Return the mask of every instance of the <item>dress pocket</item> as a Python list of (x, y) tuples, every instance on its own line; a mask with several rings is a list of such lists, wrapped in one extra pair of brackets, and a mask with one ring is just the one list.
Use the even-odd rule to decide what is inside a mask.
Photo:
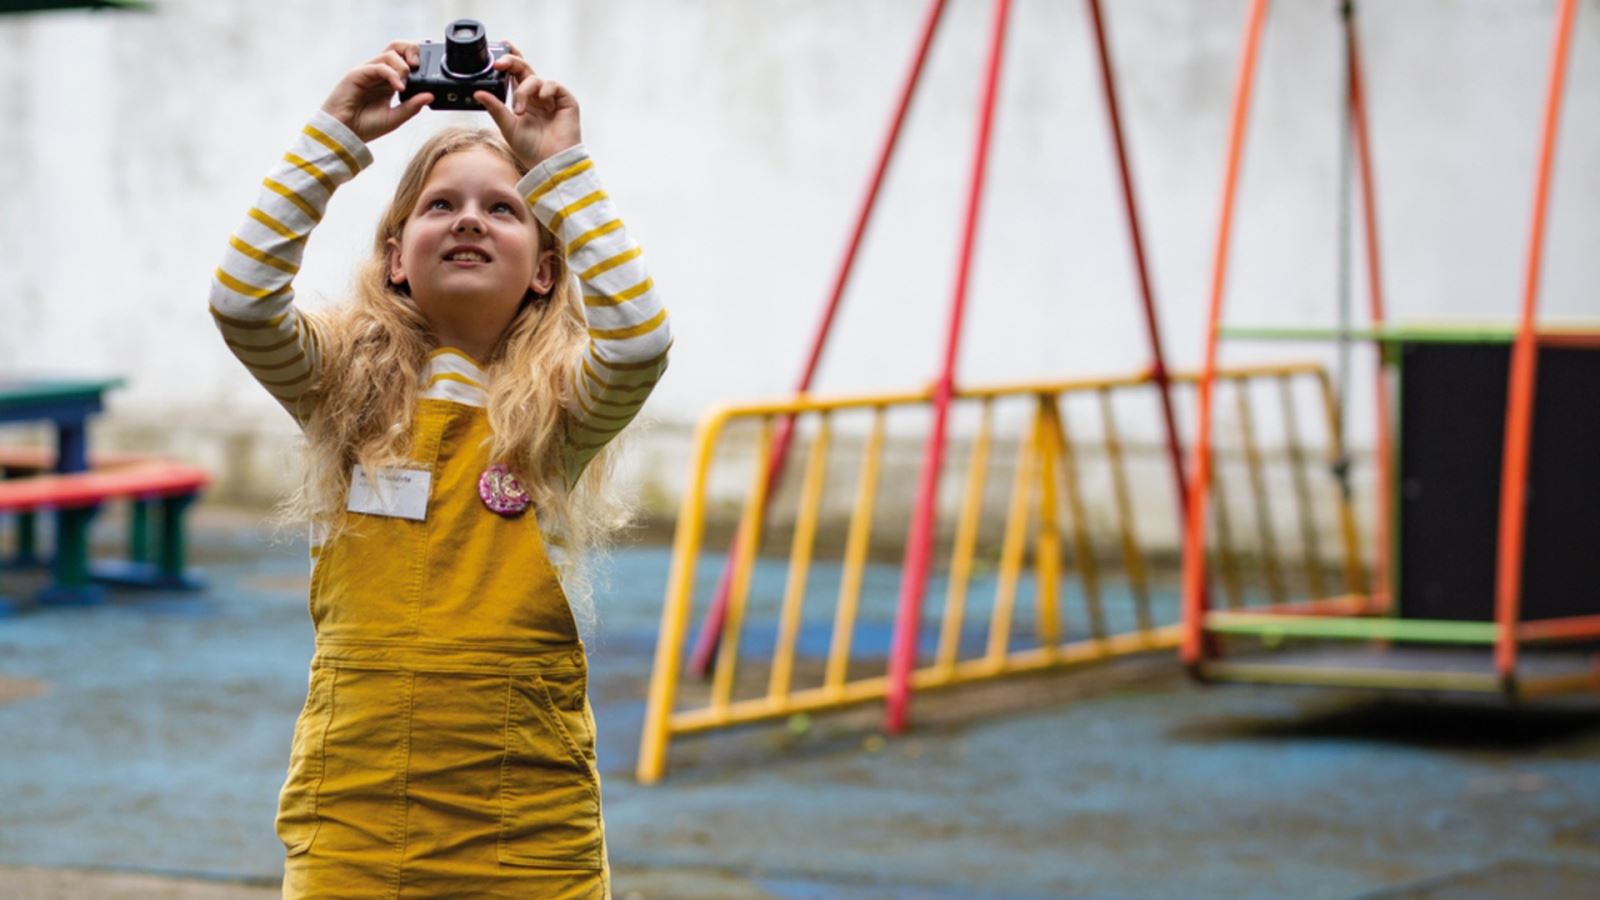
[(601, 870), (603, 831), (600, 808), (598, 776), (593, 763), (593, 734), (586, 726), (582, 670), (510, 678), (505, 729), (505, 746), (500, 783), (501, 823), (498, 857), (500, 863), (547, 868)]
[(312, 671), (305, 704), (296, 724), (287, 776), (280, 795), (275, 830), (290, 857), (308, 852), (316, 835), (320, 822), (317, 812), (317, 802), (324, 772), (324, 745), (333, 709), (334, 670), (318, 668)]

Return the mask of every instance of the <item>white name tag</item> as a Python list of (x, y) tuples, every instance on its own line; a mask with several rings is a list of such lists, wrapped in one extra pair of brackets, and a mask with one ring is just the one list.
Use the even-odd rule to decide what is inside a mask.
[(431, 484), (431, 471), (421, 470), (383, 468), (376, 473), (376, 490), (373, 479), (369, 479), (363, 467), (358, 464), (353, 469), (347, 509), (354, 512), (420, 521), (425, 520)]

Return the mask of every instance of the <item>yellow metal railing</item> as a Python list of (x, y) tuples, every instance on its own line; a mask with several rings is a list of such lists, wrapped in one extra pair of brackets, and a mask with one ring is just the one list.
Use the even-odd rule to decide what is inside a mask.
[[(812, 396), (723, 406), (706, 415), (697, 430), (691, 476), (680, 510), (637, 771), (641, 783), (661, 778), (671, 737), (883, 699), (888, 692), (887, 668), (863, 671), (879, 659), (861, 654), (856, 647), (875, 516), (878, 512), (890, 413), (926, 409), (932, 396), (927, 391), (825, 398)], [(948, 577), (933, 657), (911, 676), (915, 689), (942, 687), (1176, 646), (1180, 635), (1176, 603), (1160, 613), (1152, 605), (1151, 564), (1135, 524), (1136, 493), (1116, 412), (1116, 397), (1141, 392), (1155, 396), (1149, 374), (1122, 377), (964, 389), (955, 396), (961, 408), (977, 407), (955, 525), (948, 549)], [(1320, 597), (1326, 582), (1313, 489), (1306, 470), (1313, 462), (1297, 422), (1294, 382), (1311, 381), (1324, 413), (1323, 451), (1330, 460), (1343, 456), (1329, 378), (1315, 363), (1232, 369), (1218, 375), (1237, 390), (1235, 447), (1220, 446), (1219, 459), (1245, 467), (1256, 534), (1255, 548), (1240, 547), (1224, 489), (1215, 477), (1213, 550), (1228, 607), (1285, 600), (1289, 575), (1274, 526), (1270, 469), (1279, 460), (1289, 468), (1306, 584)], [(708, 478), (725, 434), (749, 424), (756, 433), (752, 469), (738, 522), (725, 619), (709, 688), (683, 691), (679, 678), (708, 516)], [(789, 415), (811, 436), (796, 490), (786, 578), (775, 611), (773, 652), (752, 662), (743, 655), (753, 578), (774, 499), (765, 492), (775, 424)], [(825, 655), (802, 680), (797, 670), (807, 594), (840, 419), (866, 416)], [(1063, 405), (1078, 397), (1098, 405), (1099, 451), (1105, 460), (1107, 500), (1093, 511), (1115, 522), (1116, 540), (1131, 622), (1109, 624), (1081, 457)], [(997, 427), (1026, 417), (1016, 444), (1014, 473), (1001, 522), (994, 595), (980, 654), (961, 655), (991, 473), (996, 467)], [(1362, 590), (1354, 518), (1346, 491), (1332, 490), (1348, 591)], [(1254, 386), (1276, 382), (1281, 397), (1280, 448), (1268, 452), (1251, 398)], [(1033, 641), (1018, 642), (1014, 622), (1032, 537)], [(1063, 583), (1068, 562), (1077, 583), (1078, 633), (1069, 639)], [(1178, 521), (1169, 475), (1142, 480), (1165, 488), (1163, 507)], [(1245, 561), (1253, 560), (1267, 592), (1248, 595)], [(1194, 377), (1178, 375), (1173, 386), (1188, 392)], [(1004, 419), (996, 412), (1001, 405), (1023, 411)], [(684, 707), (683, 693), (700, 694)]]

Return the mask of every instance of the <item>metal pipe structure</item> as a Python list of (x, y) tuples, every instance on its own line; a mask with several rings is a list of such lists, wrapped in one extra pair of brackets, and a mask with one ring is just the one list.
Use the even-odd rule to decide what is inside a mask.
[(1087, 0), (1098, 54), (1098, 60), (1118, 165), (1145, 321), (1152, 357), (1151, 371), (1159, 392), (1170, 462), (1181, 515), (1189, 501), (1180, 443), (1159, 327), (1157, 309), (1147, 263), (1130, 165), (1128, 161), (1113, 68), (1099, 0)]
[(1520, 323), (1512, 346), (1504, 443), (1495, 592), (1495, 669), (1508, 690), (1513, 689), (1518, 646), (1517, 629), (1520, 610), (1526, 515), (1526, 494), (1537, 365), (1536, 311), (1543, 256), (1549, 193), (1564, 84), (1578, 0), (1562, 0), (1559, 10), (1544, 114)]
[(971, 268), (1001, 66), (1004, 55), (1004, 39), (1010, 8), (1010, 0), (995, 0), (990, 49), (980, 107), (974, 159), (968, 193), (962, 241), (940, 375), (934, 385), (934, 420), (925, 450), (917, 501), (909, 531), (888, 674), (890, 681), (885, 726), (890, 734), (900, 733), (906, 721), (921, 618), (921, 609), (930, 563), (939, 476), (944, 453), (948, 415)]
[(1268, 0), (1253, 0), (1248, 11), (1244, 46), (1236, 79), (1223, 188), (1222, 205), (1215, 248), (1210, 299), (1205, 338), (1203, 362), (1198, 387), (1198, 425), (1191, 455), (1190, 498), (1186, 509), (1187, 521), (1183, 537), (1183, 606), (1184, 636), (1181, 654), (1185, 664), (1195, 668), (1202, 659), (1205, 604), (1205, 518), (1211, 472), (1211, 418), (1217, 361), (1217, 344), (1240, 165), (1256, 65), (1259, 55), (1261, 36)]
[[(875, 205), (889, 166), (947, 0), (931, 0), (910, 69), (896, 105), (889, 128), (834, 280), (830, 295), (795, 392), (802, 395), (809, 390)], [(690, 670), (697, 677), (704, 677), (716, 656), (724, 620), (734, 565), (734, 553), (731, 547), (691, 657)], [(782, 476), (793, 432), (794, 418), (790, 416), (782, 419), (768, 465), (767, 494), (773, 493)]]

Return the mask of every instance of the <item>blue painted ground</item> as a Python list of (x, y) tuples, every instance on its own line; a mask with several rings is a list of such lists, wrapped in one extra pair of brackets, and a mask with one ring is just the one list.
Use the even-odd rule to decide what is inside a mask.
[[(631, 777), (667, 562), (665, 549), (641, 548), (617, 553), (601, 603), (602, 625), (590, 644), (609, 837), (619, 897), (1222, 897), (1497, 896), (1486, 884), (1594, 883), (1600, 897), (1600, 710), (1584, 703), (1524, 710), (1393, 699), (1326, 690), (1194, 687), (1165, 658), (1125, 663), (1084, 675), (1038, 678), (921, 699), (916, 734), (884, 743), (875, 710), (814, 719), (802, 734), (780, 724), (680, 741), (666, 783), (642, 788)], [(198, 595), (116, 594), (108, 607), (42, 610), (0, 620), (0, 863), (190, 873), (270, 882), (282, 863), (271, 821), (312, 644), (305, 606), (305, 548), (294, 541), (274, 543), (246, 518), (209, 511), (194, 540), (213, 585)], [(856, 646), (868, 657), (885, 653), (898, 572), (882, 565), (870, 570)], [(820, 565), (813, 578), (802, 651), (823, 653), (838, 571)], [(757, 575), (750, 616), (770, 622), (785, 572), (765, 565)], [(753, 656), (769, 654), (774, 630), (754, 623), (743, 640)], [(973, 621), (986, 621), (992, 581), (973, 586)], [(1031, 631), (1030, 584), (1019, 590), (1018, 641)], [(1132, 618), (1130, 598), (1107, 592), (1113, 625)], [(28, 579), (0, 571), (0, 592), (26, 589)], [(1153, 601), (1158, 620), (1171, 620), (1173, 599), (1166, 593)], [(1078, 600), (1069, 596), (1068, 628), (1084, 627)], [(986, 632), (971, 626), (962, 644), (981, 648)], [(942, 605), (943, 586), (934, 585), (929, 609)]]

